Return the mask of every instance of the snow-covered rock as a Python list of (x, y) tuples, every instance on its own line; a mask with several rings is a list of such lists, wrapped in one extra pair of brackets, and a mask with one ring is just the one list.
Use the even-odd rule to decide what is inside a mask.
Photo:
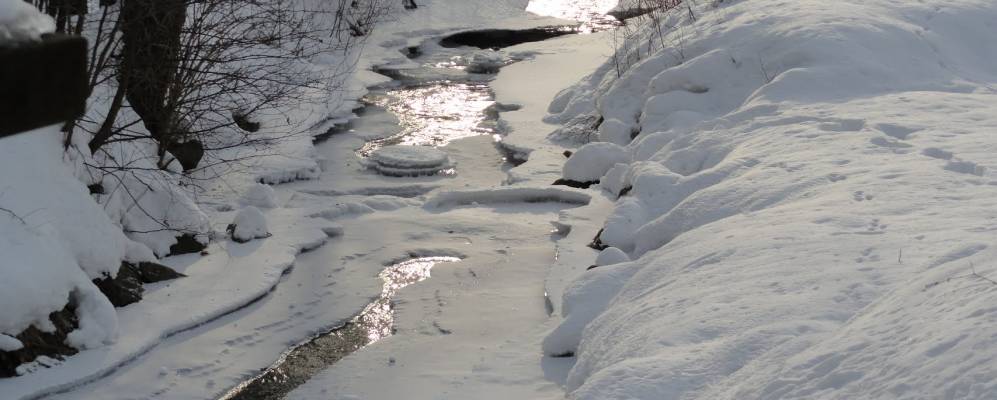
[(487, 50), (482, 50), (471, 55), (467, 62), (467, 71), (473, 73), (497, 73), (501, 67), (505, 65), (505, 56), (501, 51)]
[(590, 182), (599, 181), (603, 175), (618, 163), (626, 163), (630, 161), (630, 156), (626, 149), (613, 143), (595, 142), (581, 146), (565, 163), (562, 170), (562, 175), (564, 179), (577, 182)]
[(600, 252), (595, 261), (595, 266), (603, 266), (616, 264), (631, 261), (629, 256), (620, 249), (613, 247), (607, 247)]
[(78, 348), (96, 347), (115, 339), (117, 323), (113, 306), (90, 280), (116, 274), (122, 261), (130, 256), (141, 258), (146, 256), (139, 251), (128, 253), (132, 244), (94, 200), (63, 159), (61, 135), (57, 128), (51, 127), (0, 139), (0, 208), (0, 252), (3, 256), (0, 267), (0, 333), (13, 336), (32, 325), (42, 330), (53, 329), (48, 314), (61, 310), (70, 302), (76, 304), (76, 314), (80, 323), (79, 328), (71, 334), (68, 344)]
[(598, 133), (598, 137), (599, 141), (625, 146), (631, 142), (633, 133), (635, 132), (634, 127), (617, 119), (607, 119), (599, 126)]
[(22, 0), (0, 0), (0, 45), (19, 42), (39, 40), (41, 35), (55, 30), (55, 23), (52, 18), (41, 12), (29, 3)]
[(14, 337), (4, 334), (0, 333), (0, 351), (9, 352), (16, 351), (22, 349), (24, 346), (22, 342)]
[(257, 208), (253, 206), (248, 206), (239, 211), (236, 215), (231, 225), (231, 234), (234, 241), (241, 242), (247, 242), (254, 239), (265, 238), (270, 235), (267, 226), (266, 216)]
[(433, 175), (452, 167), (449, 157), (446, 152), (431, 147), (421, 146), (394, 145), (380, 148), (371, 153), (366, 163), (369, 168), (381, 174), (391, 176), (410, 176)]

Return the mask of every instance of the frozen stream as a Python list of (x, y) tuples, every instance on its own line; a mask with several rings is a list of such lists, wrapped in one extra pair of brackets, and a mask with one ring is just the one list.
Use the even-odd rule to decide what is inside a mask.
[[(366, 107), (360, 111), (360, 118), (341, 128), (319, 147), (329, 161), (323, 166), (330, 176), (350, 167), (340, 162), (349, 158), (342, 151), (355, 146), (355, 138), (364, 140), (355, 153), (364, 159), (385, 146), (423, 146), (441, 148), (459, 161), (455, 170), (441, 171), (440, 176), (417, 177), (385, 177), (370, 171), (357, 171), (372, 183), (363, 189), (335, 192), (314, 191), (309, 184), (301, 184), (303, 191), (330, 197), (357, 196), (377, 197), (386, 194), (397, 197), (410, 197), (423, 192), (416, 190), (412, 193), (391, 192), (396, 187), (424, 187), (426, 191), (438, 185), (445, 187), (487, 187), (501, 184), (501, 174), (508, 166), (495, 144), (503, 138), (498, 122), (499, 109), (488, 84), (495, 74), (469, 72), (476, 67), (470, 60), (473, 49), (463, 47), (455, 49), (442, 49), (418, 56), (421, 68), (377, 70), (393, 79), (390, 83), (373, 88), (365, 98)], [(289, 350), (272, 366), (258, 376), (241, 384), (225, 395), (222, 399), (280, 399), (319, 371), (355, 351), (394, 334), (394, 298), (400, 289), (428, 278), (433, 265), (443, 262), (456, 262), (467, 256), (469, 245), (477, 251), (492, 250), (507, 259), (511, 252), (505, 247), (490, 248), (506, 241), (473, 233), (455, 238), (460, 245), (456, 250), (448, 242), (443, 249), (405, 251), (433, 255), (408, 259), (391, 265), (379, 275), (385, 281), (381, 295), (349, 322)], [(524, 212), (530, 219), (570, 205), (554, 203), (550, 206), (498, 205), (490, 209), (504, 214)], [(474, 228), (482, 230), (515, 227), (518, 221), (485, 222)], [(449, 213), (421, 217), (399, 212), (396, 216), (418, 224), (420, 218), (437, 218), (444, 222), (451, 218)], [(546, 236), (551, 226), (521, 221), (530, 227), (522, 233)], [(431, 324), (436, 335), (450, 335), (452, 331), (434, 320)], [(516, 59), (504, 59), (501, 64), (514, 63)], [(542, 291), (537, 291), (537, 299), (542, 299)], [(400, 244), (383, 243), (391, 248)], [(479, 257), (470, 256), (469, 264)], [(387, 221), (385, 225), (394, 225), (396, 221)], [(466, 151), (476, 154), (468, 158)], [(548, 222), (555, 218), (551, 213)]]
[[(325, 245), (300, 255), (269, 294), (234, 312), (166, 338), (147, 353), (139, 354), (118, 368), (83, 385), (70, 387), (45, 398), (64, 399), (115, 398), (140, 399), (219, 398), (280, 399), (318, 372), (363, 352), (358, 362), (373, 357), (399, 374), (383, 390), (397, 390), (401, 399), (412, 383), (429, 392), (444, 390), (425, 382), (453, 379), (478, 368), (485, 349), (500, 350), (524, 333), (530, 340), (516, 346), (535, 349), (534, 337), (547, 328), (538, 328), (547, 318), (543, 280), (555, 253), (551, 223), (560, 211), (583, 203), (579, 196), (560, 196), (558, 190), (495, 194), (506, 182), (511, 164), (497, 144), (503, 138), (499, 113), (517, 106), (496, 104), (488, 83), (496, 75), (468, 72), (466, 57), (479, 49), (437, 47), (438, 36), (430, 36), (416, 60), (422, 67), (382, 72), (391, 75), (393, 82), (372, 88), (360, 117), (316, 146), (323, 172), (319, 179), (278, 185), (278, 196), (284, 208), (315, 210), (314, 217), (327, 219), (338, 225)], [(445, 152), (454, 165), (452, 173), (412, 177), (389, 177), (367, 169), (361, 161), (373, 151), (389, 145), (432, 146)], [(530, 355), (515, 361), (530, 368), (539, 367), (539, 359)], [(558, 386), (541, 378), (539, 383), (552, 393), (560, 393)], [(437, 192), (464, 191), (460, 196), (438, 199)], [(382, 398), (387, 394), (370, 392), (358, 398)], [(524, 393), (534, 393), (536, 384), (520, 386)], [(232, 247), (224, 250), (239, 254), (252, 250)], [(505, 52), (504, 65), (517, 61)], [(195, 263), (193, 259), (174, 260), (174, 264)]]

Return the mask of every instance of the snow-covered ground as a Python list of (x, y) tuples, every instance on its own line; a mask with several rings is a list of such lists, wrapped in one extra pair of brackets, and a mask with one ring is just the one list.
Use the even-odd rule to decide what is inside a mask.
[[(593, 163), (565, 167), (564, 176), (602, 176), (600, 188), (615, 203), (574, 210), (563, 224), (589, 228), (585, 235), (560, 242), (581, 251), (593, 236), (591, 215), (609, 214), (597, 223), (602, 243), (622, 250), (635, 260), (582, 271), (564, 290), (561, 325), (544, 340), (546, 354), (575, 354), (575, 363), (564, 382), (571, 399), (712, 399), (995, 398), (994, 337), (997, 330), (991, 304), (997, 294), (994, 261), (994, 133), (997, 128), (997, 48), (995, 44), (997, 8), (992, 1), (742, 1), (698, 5), (694, 22), (683, 9), (663, 23), (677, 26), (662, 39), (669, 46), (646, 56), (619, 78), (612, 62), (552, 103), (550, 120), (563, 121), (590, 112), (605, 119), (597, 137), (625, 146), (626, 162), (592, 172)], [(594, 143), (591, 151), (619, 153), (620, 148)], [(632, 143), (618, 142), (620, 130), (636, 135)], [(659, 40), (655, 31), (645, 31), (644, 40)]]
[[(398, 134), (400, 120), (373, 108), (351, 127), (314, 147), (307, 138), (291, 141), (285, 158), (266, 158), (197, 199), (217, 233), (232, 222), (244, 244), (217, 237), (204, 257), (189, 254), (164, 261), (190, 277), (149, 287), (144, 300), (90, 326), (91, 348), (56, 365), (0, 382), (2, 398), (217, 398), (269, 365), (288, 348), (347, 320), (380, 294), (384, 267), (413, 257), (448, 256), (463, 260), (434, 266), (430, 278), (396, 293), (395, 334), (347, 356), (290, 394), (291, 399), (484, 398), (668, 399), (997, 398), (994, 345), (997, 294), (992, 207), (997, 127), (997, 7), (989, 0), (704, 1), (665, 18), (666, 31), (644, 29), (640, 40), (664, 43), (618, 77), (609, 33), (575, 35), (488, 52), (443, 49), (433, 43), (447, 33), (478, 28), (526, 28), (564, 22), (524, 13), (527, 0), (422, 1), (371, 36), (350, 90), (332, 108), (340, 118), (370, 86), (390, 81), (373, 68), (411, 69), (417, 80), (476, 63), (491, 69), (513, 58), (489, 84), (501, 108), (502, 142), (472, 129), (434, 151), (399, 151), (388, 146), (368, 162), (355, 153), (368, 141)], [(57, 152), (59, 135), (53, 132), (3, 140), (0, 171), (37, 166), (16, 185), (31, 191), (0, 191), (0, 203), (26, 221), (0, 211), (1, 250), (22, 253), (46, 243), (87, 243), (77, 226), (108, 230), (111, 253), (87, 253), (85, 246), (45, 252), (63, 298), (73, 291), (94, 319), (111, 311), (109, 304), (86, 301), (100, 257), (149, 259), (107, 219), (60, 225), (86, 214), (81, 201), (36, 203), (31, 200), (68, 184), (82, 200), (87, 192)], [(492, 102), (478, 93), (426, 91), (428, 103), (467, 96), (470, 113)], [(48, 304), (37, 313), (0, 318), (5, 333), (66, 303)], [(529, 10), (576, 18), (553, 0), (531, 3)], [(30, 301), (35, 294), (0, 284), (2, 301)], [(586, 190), (549, 185), (559, 179), (601, 182)], [(386, 177), (375, 169), (416, 169), (420, 176)], [(7, 145), (9, 140), (40, 150), (31, 158)], [(514, 167), (503, 158), (505, 150), (529, 161)], [(404, 53), (418, 45), (426, 56), (410, 60)], [(0, 334), (0, 351), (18, 346)], [(426, 64), (451, 57), (426, 76)], [(609, 248), (601, 252), (588, 247), (594, 238)], [(614, 5), (591, 0), (600, 13)], [(602, 121), (589, 130), (580, 121)], [(258, 184), (301, 180), (272, 187)]]

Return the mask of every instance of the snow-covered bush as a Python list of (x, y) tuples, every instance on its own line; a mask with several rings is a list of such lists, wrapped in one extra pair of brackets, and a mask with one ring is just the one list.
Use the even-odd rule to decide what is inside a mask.
[(160, 257), (170, 254), (172, 246), (178, 243), (178, 237), (186, 235), (203, 245), (207, 243), (211, 229), (208, 219), (193, 200), (195, 187), (183, 185), (185, 179), (179, 168), (164, 170), (158, 168), (155, 143), (137, 140), (110, 144), (90, 158), (85, 147), (77, 147), (74, 152), (94, 179), (101, 184), (103, 193), (94, 195), (103, 206), (105, 211), (131, 239), (144, 244)]

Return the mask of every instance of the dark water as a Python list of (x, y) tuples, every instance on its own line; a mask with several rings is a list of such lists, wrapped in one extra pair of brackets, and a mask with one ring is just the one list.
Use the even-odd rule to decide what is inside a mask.
[(314, 375), (353, 352), (368, 345), (393, 334), (394, 315), (391, 300), (400, 289), (428, 278), (432, 267), (440, 263), (461, 261), (456, 257), (424, 257), (409, 260), (395, 264), (387, 268), (379, 275), (384, 282), (380, 296), (365, 307), (363, 311), (347, 323), (330, 331), (319, 335), (308, 341), (289, 350), (272, 366), (258, 376), (233, 389), (221, 399), (227, 400), (273, 400), (282, 399), (295, 388), (304, 383)]

